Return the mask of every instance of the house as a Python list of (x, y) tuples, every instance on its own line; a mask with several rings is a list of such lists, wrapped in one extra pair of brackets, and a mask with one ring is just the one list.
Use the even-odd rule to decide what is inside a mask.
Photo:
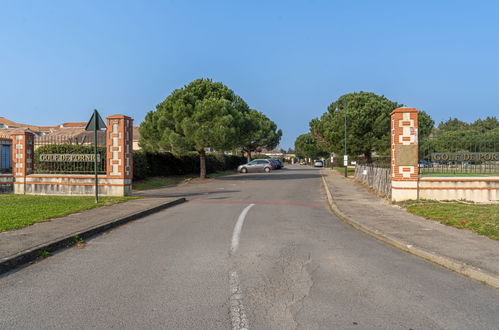
[[(38, 136), (36, 142), (38, 144), (45, 144), (51, 141), (62, 143), (67, 143), (82, 144), (86, 145), (93, 141), (93, 133), (85, 130), (87, 122), (65, 122), (58, 125), (50, 126), (41, 126), (17, 123), (6, 118), (0, 116), (0, 137), (9, 138), (12, 132), (20, 130), (30, 130)], [(133, 150), (140, 150), (139, 141), (140, 134), (138, 126), (133, 126)], [(104, 132), (98, 132), (98, 140), (105, 140)]]

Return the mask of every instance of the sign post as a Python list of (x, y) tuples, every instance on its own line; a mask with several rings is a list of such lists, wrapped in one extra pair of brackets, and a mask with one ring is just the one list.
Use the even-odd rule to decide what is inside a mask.
[(95, 183), (95, 202), (98, 203), (98, 167), (97, 144), (97, 131), (102, 129), (106, 129), (106, 126), (104, 122), (96, 109), (94, 109), (92, 116), (87, 124), (85, 128), (86, 131), (94, 131), (94, 161)]

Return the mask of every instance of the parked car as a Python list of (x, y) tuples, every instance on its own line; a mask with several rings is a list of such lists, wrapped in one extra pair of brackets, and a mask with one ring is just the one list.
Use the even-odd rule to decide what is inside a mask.
[(324, 165), (323, 161), (321, 160), (316, 160), (314, 163), (314, 167), (323, 167)]
[(427, 160), (419, 160), (418, 165), (419, 168), (426, 168), (430, 167), (430, 162)]
[(281, 161), (278, 159), (269, 159), (274, 165), (275, 169), (281, 169), (283, 167)]
[(269, 173), (273, 168), (274, 170), (274, 165), (270, 160), (266, 159), (256, 159), (250, 162), (239, 166), (238, 168), (238, 172), (242, 173), (255, 172), (264, 172)]
[(272, 168), (274, 169), (278, 169), (278, 163), (273, 159), (266, 159), (272, 164)]
[(279, 164), (281, 169), (282, 168), (284, 167), (284, 164), (282, 160), (280, 159), (276, 159), (276, 160)]

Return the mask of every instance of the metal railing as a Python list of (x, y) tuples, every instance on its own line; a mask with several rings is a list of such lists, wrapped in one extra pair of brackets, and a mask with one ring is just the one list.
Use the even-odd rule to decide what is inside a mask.
[[(34, 141), (34, 161), (33, 172), (36, 174), (94, 174), (94, 137), (92, 132), (81, 131), (79, 134), (71, 136), (56, 136), (48, 135), (36, 137)], [(97, 134), (97, 146), (98, 174), (106, 174), (106, 147), (105, 132), (102, 131)]]
[(9, 194), (13, 193), (13, 185), (12, 183), (8, 184), (0, 182), (0, 194)]
[(499, 176), (499, 140), (492, 138), (484, 138), (434, 137), (420, 142), (419, 147), (419, 172), (421, 176)]

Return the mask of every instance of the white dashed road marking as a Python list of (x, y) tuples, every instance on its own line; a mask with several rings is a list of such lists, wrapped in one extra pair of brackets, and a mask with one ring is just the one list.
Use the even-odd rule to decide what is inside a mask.
[[(250, 328), (243, 304), (243, 296), (238, 277), (237, 270), (234, 269), (229, 272), (230, 296), (230, 315), (233, 330), (246, 330)], [(243, 224), (246, 216), (249, 211), (255, 204), (250, 204), (243, 210), (239, 216), (234, 228), (231, 242), (230, 253), (233, 256), (236, 252), (239, 246), (240, 236)]]
[(232, 256), (236, 252), (239, 246), (240, 235), (245, 218), (248, 212), (255, 204), (250, 204), (241, 212), (234, 228), (232, 237), (231, 246), (231, 251), (230, 249)]

